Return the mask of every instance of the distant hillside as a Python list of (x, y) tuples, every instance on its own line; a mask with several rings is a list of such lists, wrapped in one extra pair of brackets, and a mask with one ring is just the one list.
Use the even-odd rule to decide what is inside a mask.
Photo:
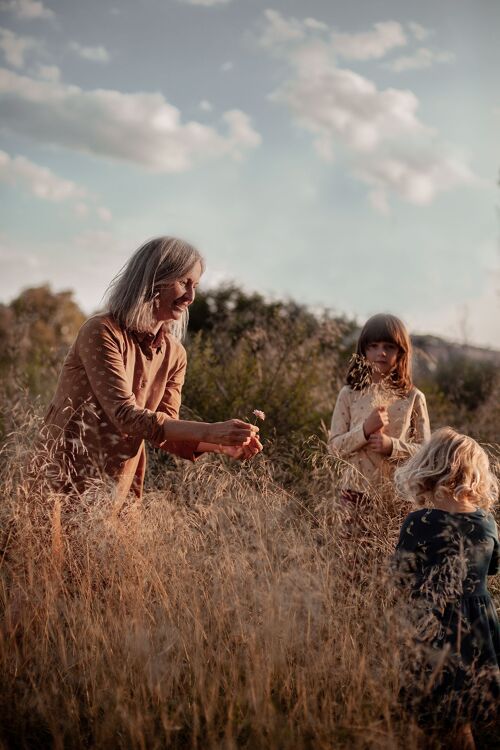
[(451, 364), (455, 361), (467, 359), (476, 363), (483, 363), (500, 367), (500, 351), (493, 349), (463, 344), (454, 343), (433, 335), (413, 335), (412, 340), (414, 348), (414, 369), (417, 376), (421, 376), (432, 373), (436, 370), (439, 364)]

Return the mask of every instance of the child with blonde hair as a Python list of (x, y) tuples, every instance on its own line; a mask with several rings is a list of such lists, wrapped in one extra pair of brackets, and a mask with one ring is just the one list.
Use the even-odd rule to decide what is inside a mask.
[(344, 461), (341, 480), (343, 501), (353, 509), (362, 505), (388, 481), (392, 482), (394, 469), (401, 460), (409, 457), (430, 434), (429, 420), (424, 394), (413, 385), (411, 371), (412, 348), (409, 335), (402, 321), (390, 314), (378, 314), (370, 318), (362, 328), (357, 344), (357, 349), (348, 369), (345, 385), (339, 393), (332, 417), (329, 441), (329, 451)]
[(498, 703), (500, 699), (500, 625), (487, 586), (487, 576), (500, 572), (500, 551), (497, 527), (491, 511), (498, 495), (498, 483), (490, 468), (487, 454), (473, 439), (448, 427), (435, 431), (430, 440), (395, 473), (397, 488), (415, 501), (419, 509), (409, 514), (403, 522), (395, 555), (395, 566), (398, 582), (408, 594), (408, 625), (415, 627), (409, 680), (403, 689), (403, 695), (419, 721), (452, 732), (453, 748), (475, 748), (472, 727), (474, 721), (493, 721), (498, 718)]

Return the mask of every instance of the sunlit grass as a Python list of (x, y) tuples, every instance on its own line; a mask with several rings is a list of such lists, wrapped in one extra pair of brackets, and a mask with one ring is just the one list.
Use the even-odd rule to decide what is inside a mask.
[(360, 539), (353, 541), (337, 499), (337, 473), (331, 458), (319, 449), (311, 453), (307, 474), (285, 488), (276, 483), (274, 464), (263, 455), (248, 465), (232, 465), (213, 457), (158, 470), (155, 490), (146, 492), (142, 505), (117, 508), (104, 492), (74, 502), (45, 488), (40, 467), (36, 484), (30, 487), (26, 471), (34, 456), (40, 421), (29, 414), (19, 419), (3, 450), (1, 514), (2, 521), (1, 596), (4, 617), (0, 632), (0, 718), (4, 747), (97, 748), (403, 748), (432, 747), (409, 722), (398, 702), (399, 658), (387, 565), (405, 508), (388, 494), (375, 498)]

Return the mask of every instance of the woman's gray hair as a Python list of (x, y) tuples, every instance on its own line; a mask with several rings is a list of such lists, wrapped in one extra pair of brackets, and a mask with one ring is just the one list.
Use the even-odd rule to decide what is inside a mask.
[[(129, 330), (143, 332), (152, 330), (155, 321), (154, 312), (154, 299), (158, 283), (172, 282), (184, 276), (198, 261), (204, 271), (204, 259), (196, 248), (187, 242), (177, 238), (165, 236), (152, 239), (140, 246), (110, 283), (106, 292), (106, 307), (118, 324)], [(182, 340), (187, 329), (188, 313), (187, 308), (179, 321), (170, 321), (169, 328), (171, 333)]]

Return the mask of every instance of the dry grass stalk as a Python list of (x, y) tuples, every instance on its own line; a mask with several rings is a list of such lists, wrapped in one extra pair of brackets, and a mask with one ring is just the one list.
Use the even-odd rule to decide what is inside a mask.
[(404, 510), (395, 498), (376, 496), (360, 543), (347, 538), (337, 498), (337, 478), (329, 456), (315, 452), (308, 477), (293, 491), (285, 491), (273, 482), (273, 467), (265, 458), (235, 469), (217, 459), (206, 459), (194, 466), (179, 463), (175, 471), (164, 473), (162, 489), (146, 493), (142, 507), (130, 506), (117, 513), (112, 499), (103, 491), (74, 504), (40, 486), (29, 494), (21, 468), (35, 444), (39, 423), (31, 418), (11, 435), (3, 454), (1, 515), (5, 534), (1, 574), (1, 598), (5, 616), (0, 635), (2, 741), (6, 747), (107, 748), (278, 748), (298, 750), (309, 748), (418, 748), (420, 734), (409, 725), (397, 701), (399, 667), (386, 566)]

